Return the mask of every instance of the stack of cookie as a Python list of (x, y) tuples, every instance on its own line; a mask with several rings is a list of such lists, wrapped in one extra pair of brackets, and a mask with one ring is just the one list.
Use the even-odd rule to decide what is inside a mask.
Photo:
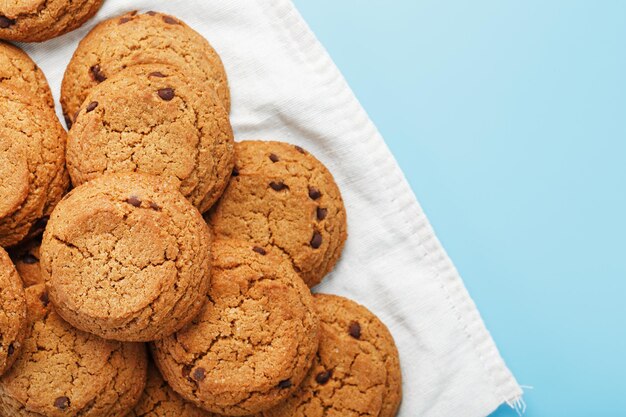
[(156, 12), (130, 13), (100, 23), (81, 41), (66, 71), (60, 97), (69, 131), (67, 138), (55, 117), (46, 80), (22, 51), (4, 44), (0, 51), (13, 66), (22, 65), (30, 71), (2, 67), (21, 76), (0, 78), (0, 154), (0, 242), (13, 257), (0, 250), (0, 417), (29, 416), (395, 416), (401, 400), (401, 376), (397, 349), (386, 326), (363, 306), (341, 297), (310, 292), (337, 264), (347, 237), (346, 211), (339, 189), (327, 168), (304, 148), (279, 141), (235, 141), (229, 119), (230, 101), (227, 77), (219, 56), (205, 39), (177, 18)]

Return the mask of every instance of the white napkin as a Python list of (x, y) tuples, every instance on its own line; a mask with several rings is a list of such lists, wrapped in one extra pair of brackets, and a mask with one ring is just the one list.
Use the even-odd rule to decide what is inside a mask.
[(289, 0), (106, 0), (97, 17), (79, 30), (43, 44), (22, 45), (46, 73), (57, 100), (64, 70), (78, 42), (97, 21), (131, 10), (158, 10), (176, 15), (205, 36), (222, 56), (229, 78), (232, 94), (232, 121), (237, 140), (260, 139), (286, 141), (303, 146), (324, 162), (336, 178), (346, 202), (349, 220), (349, 238), (341, 262), (317, 291), (339, 294), (355, 299), (378, 315), (391, 329), (400, 351), (404, 383), (404, 398), (400, 417), (484, 417), (504, 402), (520, 407), (522, 391), (500, 356), (457, 272), (440, 244), (409, 186), (381, 137), (330, 58)]

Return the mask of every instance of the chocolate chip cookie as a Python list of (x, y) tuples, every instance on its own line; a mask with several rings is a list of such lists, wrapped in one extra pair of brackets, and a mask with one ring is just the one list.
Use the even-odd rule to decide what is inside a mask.
[(77, 330), (64, 321), (53, 309), (44, 285), (40, 284), (26, 289), (30, 334), (25, 340), (22, 354), (11, 369), (0, 380), (0, 415), (18, 417), (50, 416), (91, 417), (109, 416), (114, 417), (123, 417), (134, 407), (141, 395), (145, 384), (147, 364), (146, 348), (141, 344), (106, 341), (94, 335)]
[(142, 14), (132, 12), (105, 21), (97, 25), (80, 43), (66, 70), (62, 85), (61, 102), (67, 120), (70, 124), (75, 118), (74, 116), (85, 100), (90, 89), (129, 66), (150, 63), (163, 63), (177, 67), (184, 73), (206, 81), (217, 94), (228, 113), (230, 109), (230, 96), (226, 73), (220, 58), (208, 41), (180, 20), (172, 16), (154, 12)]
[(134, 409), (127, 417), (220, 417), (197, 407), (191, 403), (186, 401), (169, 387), (162, 377), (159, 371), (154, 365), (150, 364), (148, 370), (148, 376), (146, 386), (144, 393), (139, 402)]
[(310, 287), (320, 283), (326, 274), (331, 271), (339, 258), (347, 236), (346, 212), (340, 192), (331, 174), (320, 161), (300, 147), (280, 142), (245, 141), (235, 144), (235, 166), (231, 180), (222, 197), (211, 212), (209, 222), (216, 236), (247, 240), (263, 248), (275, 248), (289, 258), (296, 270)]
[(26, 53), (19, 48), (8, 43), (0, 41), (0, 85), (25, 91), (33, 95), (44, 99), (49, 106), (54, 108), (54, 102), (52, 94), (44, 74)]
[(191, 323), (176, 334), (154, 343), (154, 357), (163, 375), (175, 391), (188, 400), (209, 411), (232, 416), (248, 415), (270, 408), (289, 396), (298, 386), (308, 371), (318, 346), (318, 318), (314, 312), (313, 301), (309, 290), (295, 272), (289, 262), (279, 255), (246, 242), (230, 241), (217, 241), (213, 246), (214, 258), (212, 285), (206, 296), (207, 303), (200, 313)]
[(0, 246), (7, 247), (15, 245), (40, 228), (43, 219), (50, 213), (69, 185), (69, 177), (65, 168), (65, 153), (66, 133), (60, 124), (53, 109), (41, 98), (30, 95), (25, 91), (0, 85), (0, 179)]
[(204, 81), (191, 78), (180, 73), (173, 67), (160, 64), (134, 66), (120, 72), (93, 88), (88, 95), (68, 136), (67, 163), (72, 182), (76, 186), (106, 173), (133, 172), (170, 176), (178, 182), (180, 191), (202, 212), (208, 210), (221, 195), (230, 177), (233, 166), (233, 135), (228, 115), (214, 94), (208, 89), (208, 93), (201, 96), (195, 92)]
[(264, 413), (262, 417), (285, 417), (328, 416), (355, 417), (367, 416), (376, 417), (392, 417), (396, 415), (401, 401), (401, 374), (397, 349), (390, 333), (383, 323), (365, 308), (350, 300), (336, 296), (319, 294), (315, 296), (315, 305), (321, 321), (321, 331), (320, 348), (314, 363), (303, 384), (288, 400), (271, 410)]
[(7, 253), (0, 247), (0, 375), (7, 371), (20, 354), (22, 347), (23, 341), (27, 331), (26, 310), (26, 305), (22, 283)]
[(103, 0), (11, 0), (0, 2), (0, 39), (4, 39), (23, 42), (41, 42), (62, 35), (79, 27), (92, 17), (99, 9)]
[(51, 216), (42, 241), (41, 254), (42, 273), (50, 292), (50, 299), (61, 316), (76, 327), (107, 339), (126, 341), (151, 341), (167, 336), (185, 326), (196, 314), (204, 303), (210, 280), (211, 250), (211, 235), (199, 212), (170, 184), (158, 177), (134, 173), (124, 174), (108, 174), (75, 188), (59, 204)]

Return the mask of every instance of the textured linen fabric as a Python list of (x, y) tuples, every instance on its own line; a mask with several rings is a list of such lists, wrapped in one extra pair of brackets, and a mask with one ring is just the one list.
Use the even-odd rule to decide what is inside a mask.
[(158, 10), (176, 15), (205, 36), (222, 57), (228, 74), (232, 95), (232, 121), (237, 140), (260, 139), (286, 141), (303, 146), (323, 161), (334, 175), (342, 191), (348, 211), (349, 237), (343, 256), (336, 269), (316, 291), (340, 294), (354, 299), (374, 312), (388, 325), (396, 340), (400, 352), (404, 383), (404, 399), (399, 416), (405, 417), (484, 417), (505, 402), (519, 407), (522, 391), (500, 356), (457, 272), (439, 242), (403, 175), (379, 133), (354, 96), (336, 67), (289, 0), (106, 0), (97, 17), (79, 30), (39, 45), (22, 45), (46, 73), (57, 101), (63, 72), (78, 42), (97, 21), (131, 10)]

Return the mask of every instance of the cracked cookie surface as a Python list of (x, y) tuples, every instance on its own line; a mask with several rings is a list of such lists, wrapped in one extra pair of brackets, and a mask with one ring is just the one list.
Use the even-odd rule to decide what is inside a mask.
[(326, 274), (331, 271), (340, 257), (347, 235), (346, 212), (340, 192), (331, 174), (322, 163), (302, 148), (281, 142), (246, 141), (235, 144), (235, 168), (230, 182), (221, 198), (208, 215), (208, 220), (216, 236), (246, 240), (267, 249), (273, 247), (290, 259), (295, 269), (310, 287), (319, 284)]
[(0, 375), (7, 371), (15, 361), (21, 353), (23, 342), (27, 331), (26, 308), (23, 285), (17, 272), (7, 253), (0, 247)]
[(71, 124), (76, 113), (83, 103), (90, 89), (122, 70), (133, 65), (153, 63), (162, 63), (174, 66), (180, 69), (182, 73), (191, 74), (196, 78), (205, 80), (217, 94), (227, 112), (230, 110), (230, 96), (226, 74), (221, 59), (205, 38), (177, 18), (164, 14), (153, 12), (141, 14), (131, 12), (100, 23), (81, 41), (65, 72), (61, 93), (61, 102), (66, 119)]
[(48, 106), (54, 108), (54, 100), (50, 89), (44, 74), (26, 53), (19, 48), (8, 43), (0, 41), (0, 85), (12, 88), (17, 88), (26, 91), (30, 94), (43, 98)]
[(106, 173), (133, 172), (170, 176), (178, 182), (180, 191), (202, 212), (208, 210), (221, 195), (230, 177), (233, 166), (233, 135), (228, 115), (214, 94), (207, 93), (201, 96), (195, 92), (203, 81), (180, 74), (174, 67), (159, 64), (151, 64), (130, 67), (99, 84), (90, 91), (68, 135), (67, 156), (68, 169), (75, 187)]
[(201, 215), (177, 190), (175, 186), (158, 177), (133, 173), (105, 175), (74, 189), (59, 204), (50, 219), (41, 244), (42, 273), (50, 292), (50, 298), (60, 315), (77, 328), (110, 339), (126, 341), (150, 341), (166, 336), (181, 328), (193, 318), (203, 305), (210, 281), (211, 249), (211, 234)]
[(315, 416), (338, 417), (358, 417), (362, 416), (383, 417), (395, 417), (401, 401), (401, 374), (397, 350), (392, 337), (385, 325), (367, 309), (352, 301), (338, 296), (319, 294), (314, 296), (316, 309), (321, 319), (320, 349), (312, 367), (300, 389), (282, 404), (264, 413), (262, 417), (308, 417)]
[(186, 401), (171, 388), (163, 379), (159, 371), (153, 364), (149, 364), (148, 375), (145, 391), (140, 400), (133, 410), (127, 417), (221, 417), (197, 407), (190, 402)]
[(19, 90), (0, 85), (0, 175), (4, 176), (0, 190), (0, 246), (7, 247), (14, 246), (28, 236), (36, 231), (41, 220), (51, 212), (69, 185), (69, 177), (65, 168), (65, 153), (66, 133), (60, 124), (53, 110), (40, 98)]
[(96, 336), (77, 330), (64, 321), (52, 308), (44, 285), (40, 284), (26, 289), (30, 334), (25, 340), (22, 354), (11, 369), (0, 380), (0, 414), (15, 417), (98, 417), (102, 416), (123, 417), (129, 412), (139, 399), (145, 384), (147, 361), (146, 349), (142, 344), (107, 341)]
[(154, 343), (155, 359), (166, 380), (182, 397), (211, 412), (229, 415), (248, 415), (270, 408), (293, 392), (305, 376), (316, 352), (319, 339), (319, 322), (314, 310), (312, 297), (309, 290), (290, 265), (282, 256), (241, 241), (217, 241), (214, 245), (214, 259), (212, 284), (207, 296), (208, 301), (202, 311), (189, 325), (174, 335)]
[(0, 39), (24, 42), (41, 42), (61, 35), (79, 27), (94, 15), (99, 9), (103, 0), (6, 0), (0, 3)]

